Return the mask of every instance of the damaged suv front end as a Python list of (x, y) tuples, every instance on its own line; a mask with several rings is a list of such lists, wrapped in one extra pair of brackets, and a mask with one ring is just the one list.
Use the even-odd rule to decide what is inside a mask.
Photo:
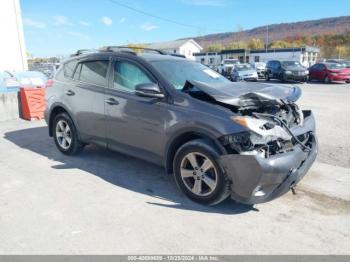
[(231, 181), (231, 198), (237, 201), (248, 204), (254, 204), (266, 202), (276, 198), (287, 192), (296, 185), (305, 175), (315, 160), (318, 152), (318, 145), (315, 133), (315, 120), (312, 112), (307, 110), (303, 111), (295, 104), (301, 94), (300, 88), (268, 85), (252, 90), (244, 86), (248, 91), (238, 90), (236, 94), (226, 95), (229, 91), (224, 88), (214, 89), (200, 83), (192, 83), (192, 87), (194, 87), (212, 98), (212, 102), (231, 110), (233, 114), (231, 118), (233, 123), (243, 127), (245, 131), (221, 136), (219, 140), (226, 150), (228, 154), (221, 155), (218, 161)]

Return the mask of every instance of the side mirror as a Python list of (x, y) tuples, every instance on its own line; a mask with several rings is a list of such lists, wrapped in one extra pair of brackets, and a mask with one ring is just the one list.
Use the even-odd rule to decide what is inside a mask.
[(153, 83), (143, 83), (145, 84), (140, 84), (136, 85), (135, 90), (135, 94), (142, 97), (159, 98), (163, 98), (165, 97), (163, 93), (160, 90), (158, 85)]

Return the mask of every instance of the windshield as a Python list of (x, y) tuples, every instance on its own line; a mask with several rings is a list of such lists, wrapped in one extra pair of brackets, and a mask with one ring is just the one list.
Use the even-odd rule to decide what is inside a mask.
[(182, 89), (187, 81), (197, 81), (202, 82), (206, 84), (219, 83), (230, 83), (230, 81), (211, 69), (199, 63), (189, 61), (185, 60), (166, 60), (162, 61), (155, 61), (149, 62), (177, 89)]
[(282, 61), (282, 66), (285, 67), (302, 67), (302, 66), (299, 62), (295, 61), (284, 61), (283, 63)]
[(224, 60), (224, 64), (229, 65), (237, 64), (238, 62), (238, 60)]
[(329, 64), (326, 66), (330, 69), (344, 69), (345, 67), (345, 65), (344, 64), (332, 63), (334, 64)]
[(237, 65), (235, 66), (235, 70), (240, 71), (244, 71), (253, 69), (252, 68), (252, 66), (248, 64), (240, 64), (242, 65)]

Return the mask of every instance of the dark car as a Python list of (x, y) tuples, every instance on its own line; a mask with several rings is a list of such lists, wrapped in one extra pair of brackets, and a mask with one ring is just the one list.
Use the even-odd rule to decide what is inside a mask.
[(325, 83), (329, 83), (333, 81), (343, 81), (349, 84), (350, 80), (350, 69), (346, 68), (344, 64), (336, 63), (317, 63), (309, 68), (309, 77), (310, 81), (315, 80), (319, 81), (323, 81)]
[(273, 60), (268, 62), (266, 66), (265, 78), (268, 82), (271, 79), (279, 79), (281, 82), (292, 81), (306, 82), (308, 79), (308, 70), (299, 63), (300, 62), (294, 61), (283, 61)]
[(149, 53), (149, 51), (135, 53), (129, 50), (110, 47), (90, 54), (77, 54), (63, 64), (57, 73), (52, 86), (46, 89), (47, 109), (45, 113), (49, 134), (61, 152), (68, 155), (76, 154), (87, 144), (92, 143), (143, 159), (165, 167), (167, 173), (173, 174), (178, 187), (192, 200), (205, 204), (217, 204), (229, 196), (238, 201), (251, 204), (269, 201), (287, 192), (301, 180), (315, 160), (317, 152), (317, 142), (315, 134), (315, 123), (312, 111), (301, 111), (295, 103), (301, 94), (301, 88), (240, 82), (234, 84), (216, 72), (201, 64), (162, 53)]

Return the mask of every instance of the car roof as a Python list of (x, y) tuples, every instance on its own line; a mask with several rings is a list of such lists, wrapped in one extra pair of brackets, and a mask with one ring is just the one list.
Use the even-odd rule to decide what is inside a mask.
[(64, 61), (63, 63), (67, 63), (78, 59), (87, 59), (92, 58), (96, 59), (101, 58), (107, 58), (115, 56), (121, 57), (120, 56), (131, 58), (136, 58), (135, 60), (137, 60), (137, 58), (142, 59), (148, 61), (146, 62), (161, 61), (185, 61), (183, 60), (189, 61), (182, 57), (176, 56), (176, 54), (173, 55), (169, 54), (162, 54), (143, 52), (145, 53), (136, 53), (129, 51), (117, 51), (113, 52), (109, 51), (97, 51), (99, 52), (83, 53), (85, 54), (74, 55)]

